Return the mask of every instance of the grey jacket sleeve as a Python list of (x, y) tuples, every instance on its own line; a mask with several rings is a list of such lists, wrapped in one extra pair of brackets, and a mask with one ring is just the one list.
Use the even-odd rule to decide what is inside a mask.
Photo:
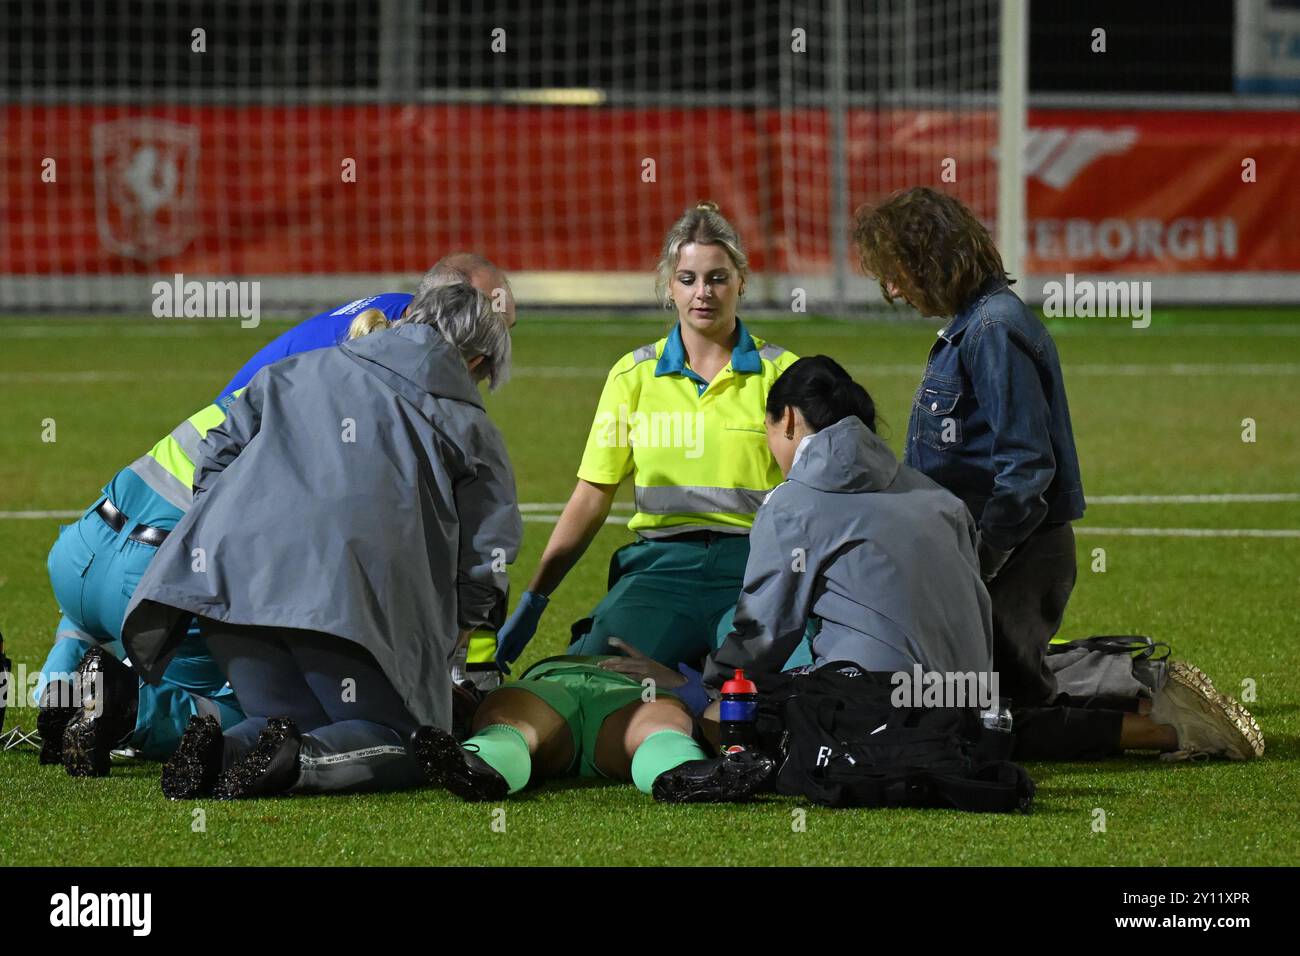
[(478, 443), (470, 458), (472, 473), (457, 483), (454, 493), (460, 524), (459, 565), (457, 574), (458, 624), (464, 630), (483, 628), (496, 629), (505, 619), (509, 584), (506, 566), (516, 560), (522, 536), (522, 522), (518, 508), (514, 475), (501, 435), (490, 422), (477, 433)]
[(257, 374), (229, 408), (226, 418), (218, 425), (208, 430), (199, 448), (200, 458), (196, 463), (192, 489), (196, 497), (208, 488), (260, 430), (264, 393), (267, 381), (267, 373), (265, 369)]
[(704, 683), (717, 687), (739, 667), (754, 673), (777, 673), (801, 641), (810, 615), (820, 562), (813, 553), (807, 522), (791, 511), (794, 490), (779, 487), (757, 512), (750, 536), (750, 552), (731, 634), (705, 663)]

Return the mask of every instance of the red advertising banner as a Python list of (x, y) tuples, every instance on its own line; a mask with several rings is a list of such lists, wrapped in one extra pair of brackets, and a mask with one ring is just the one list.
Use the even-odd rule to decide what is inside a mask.
[(1131, 271), (1153, 273), (1206, 272), (1300, 272), (1300, 194), (1292, 185), (1300, 174), (1300, 114), (1293, 112), (1115, 112), (1033, 111), (1027, 143), (1028, 215), (1025, 268), (1031, 274)]
[[(705, 197), (718, 201), (746, 238), (756, 271), (819, 273), (831, 268), (829, 126), (824, 112), (469, 106), (119, 107), (10, 105), (0, 112), (1, 275), (120, 275), (179, 272), (237, 275), (419, 272), (449, 248), (481, 249), (512, 270), (649, 271), (666, 227), (688, 203)], [(1300, 114), (1289, 112), (1111, 112), (1052, 110), (1032, 112), (1026, 150), (1028, 205), (1025, 272), (1300, 272)], [(848, 121), (850, 186), (855, 204), (918, 183), (954, 190), (988, 217), (995, 166), (991, 113), (897, 110), (853, 112)], [(956, 178), (955, 184), (942, 180), (946, 160)]]

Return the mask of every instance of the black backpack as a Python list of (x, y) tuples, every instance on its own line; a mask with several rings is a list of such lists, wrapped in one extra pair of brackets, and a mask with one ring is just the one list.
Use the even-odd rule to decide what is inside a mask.
[(970, 709), (894, 707), (889, 698), (894, 689), (888, 673), (866, 672), (853, 663), (831, 663), (805, 674), (766, 675), (757, 679), (759, 698), (758, 726), (760, 746), (778, 762), (776, 791), (833, 807), (943, 807), (975, 812), (1028, 811), (1034, 794), (1034, 784), (1023, 768), (1003, 758), (1009, 750), (1007, 735), (983, 734), (977, 714)]

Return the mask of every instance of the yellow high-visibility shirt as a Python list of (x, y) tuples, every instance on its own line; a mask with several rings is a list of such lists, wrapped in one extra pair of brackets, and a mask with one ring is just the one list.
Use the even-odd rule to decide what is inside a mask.
[[(191, 504), (193, 479), (198, 457), (198, 447), (209, 430), (224, 421), (227, 411), (218, 404), (211, 404), (188, 418), (162, 439), (145, 455), (133, 462), (130, 468), (160, 496), (183, 511), (187, 511)], [(243, 393), (241, 388), (234, 396)]]
[(636, 513), (627, 526), (647, 539), (700, 530), (748, 534), (756, 511), (769, 491), (783, 480), (765, 441), (766, 396), (776, 378), (798, 358), (783, 348), (753, 337), (738, 319), (738, 341), (728, 365), (709, 383), (688, 366), (678, 326), (665, 338), (630, 352), (614, 365), (604, 387), (578, 472), (580, 480), (616, 485), (629, 475), (634, 477)]

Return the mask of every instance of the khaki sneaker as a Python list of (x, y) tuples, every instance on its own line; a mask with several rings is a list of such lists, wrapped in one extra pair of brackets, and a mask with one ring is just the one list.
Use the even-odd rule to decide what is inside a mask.
[(1175, 761), (1220, 756), (1235, 760), (1246, 760), (1261, 757), (1265, 749), (1262, 731), (1251, 714), (1235, 699), (1216, 690), (1210, 678), (1197, 667), (1180, 661), (1169, 663), (1166, 682), (1154, 699), (1150, 717), (1157, 723), (1172, 726), (1177, 733), (1179, 750), (1161, 755), (1163, 760)]

